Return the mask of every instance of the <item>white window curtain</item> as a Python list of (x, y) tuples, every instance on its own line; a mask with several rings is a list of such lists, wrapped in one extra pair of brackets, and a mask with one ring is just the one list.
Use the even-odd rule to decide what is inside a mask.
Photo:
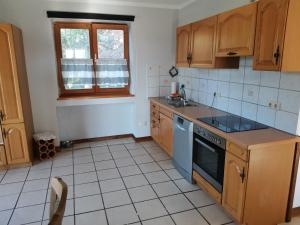
[(101, 88), (123, 88), (128, 85), (129, 79), (129, 77), (128, 64), (126, 59), (117, 59), (101, 58), (103, 59), (98, 59), (96, 62), (96, 69), (97, 85)]
[(61, 59), (62, 73), (65, 89), (69, 90), (80, 89), (91, 89), (93, 86), (93, 60), (91, 59)]

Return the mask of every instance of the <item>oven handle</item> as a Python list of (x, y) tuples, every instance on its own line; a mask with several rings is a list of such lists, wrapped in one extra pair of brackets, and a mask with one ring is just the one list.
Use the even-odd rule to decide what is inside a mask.
[(195, 141), (199, 144), (205, 147), (209, 150), (215, 153), (217, 151), (202, 141), (197, 138), (194, 138)]

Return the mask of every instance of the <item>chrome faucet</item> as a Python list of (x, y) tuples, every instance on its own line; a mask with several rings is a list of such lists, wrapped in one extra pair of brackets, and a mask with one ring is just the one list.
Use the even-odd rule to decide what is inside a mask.
[(185, 86), (186, 85), (182, 84), (179, 91), (180, 92), (181, 100), (182, 101), (183, 101), (184, 106), (188, 104), (188, 101), (186, 97)]

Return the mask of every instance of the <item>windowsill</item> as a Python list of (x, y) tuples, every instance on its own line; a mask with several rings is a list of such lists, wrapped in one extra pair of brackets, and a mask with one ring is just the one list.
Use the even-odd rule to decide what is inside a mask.
[(122, 95), (102, 95), (96, 96), (98, 95), (92, 96), (62, 96), (57, 99), (57, 103), (56, 106), (58, 107), (73, 106), (94, 105), (116, 104), (133, 103), (135, 102), (135, 96), (131, 94), (126, 94)]

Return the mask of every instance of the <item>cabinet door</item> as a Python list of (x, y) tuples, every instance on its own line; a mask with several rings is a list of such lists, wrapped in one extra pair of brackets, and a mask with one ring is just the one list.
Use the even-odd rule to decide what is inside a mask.
[(226, 153), (225, 164), (224, 179), (222, 199), (222, 205), (238, 222), (242, 223), (243, 216), (243, 212), (245, 197), (246, 186), (247, 176), (247, 163), (228, 152)]
[(19, 123), (21, 124), (16, 124), (4, 125), (3, 128), (4, 139), (6, 154), (8, 164), (13, 164), (24, 163), (29, 162), (29, 155), (27, 142), (25, 128), (23, 123)]
[(158, 143), (160, 143), (160, 135), (159, 131), (160, 127), (159, 120), (155, 118), (152, 118), (151, 121), (151, 135), (155, 142), (156, 141)]
[(217, 20), (217, 16), (215, 16), (202, 21), (197, 22), (193, 24), (192, 23), (191, 42), (191, 50), (192, 54), (191, 67), (206, 67), (210, 68), (214, 67), (215, 55), (214, 56), (215, 44), (215, 39)]
[(176, 37), (177, 44), (176, 45), (176, 65), (179, 67), (189, 67), (190, 63), (189, 59), (190, 53), (191, 33), (191, 25), (188, 25), (180, 27), (177, 28)]
[(7, 164), (6, 156), (5, 151), (5, 150), (4, 146), (0, 146), (0, 168), (6, 166)]
[(161, 144), (165, 151), (171, 156), (172, 156), (173, 150), (173, 120), (163, 114), (160, 114), (160, 136)]
[(252, 3), (252, 4), (223, 13), (218, 16), (217, 39), (216, 56), (246, 56), (253, 55), (254, 44), (255, 34), (256, 18), (257, 10), (257, 3)]
[(288, 4), (289, 0), (260, 0), (258, 4), (258, 12), (257, 21), (256, 36), (254, 58), (254, 69), (261, 70), (270, 70), (279, 71), (281, 68), (282, 56), (284, 39), (285, 31), (286, 20), (288, 8)]
[(23, 122), (22, 110), (19, 90), (19, 86), (17, 74), (16, 64), (13, 46), (13, 40), (12, 33), (10, 25), (0, 25), (0, 50), (1, 48), (0, 55), (0, 112), (1, 114), (0, 119), (2, 124), (18, 123)]

